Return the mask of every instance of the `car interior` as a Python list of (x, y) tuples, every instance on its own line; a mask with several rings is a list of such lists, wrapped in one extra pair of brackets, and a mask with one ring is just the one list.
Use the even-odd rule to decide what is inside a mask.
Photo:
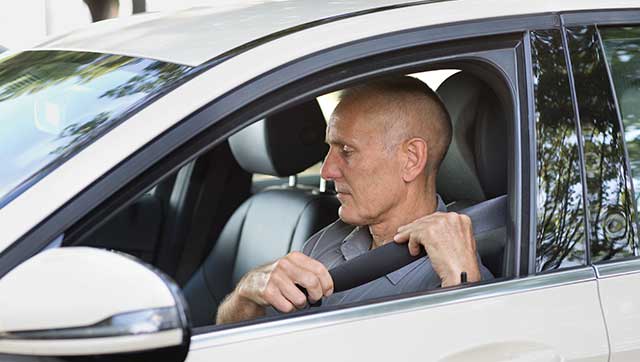
[[(324, 182), (316, 172), (295, 177), (322, 161), (329, 147), (324, 142), (326, 119), (317, 99), (313, 98), (265, 118), (243, 129), (170, 175), (165, 177), (137, 199), (131, 201), (89, 232), (65, 239), (63, 245), (82, 245), (118, 250), (135, 256), (159, 269), (174, 279), (182, 289), (190, 308), (192, 323), (194, 327), (214, 324), (217, 307), (246, 272), (295, 250), (300, 250), (305, 240), (337, 219), (339, 203), (330, 182)], [(506, 277), (507, 231), (508, 139), (507, 128), (510, 117), (490, 85), (472, 72), (460, 71), (445, 79), (436, 90), (449, 111), (453, 126), (452, 143), (438, 174), (437, 189), (449, 211), (473, 210), (475, 214), (498, 221), (474, 231), (481, 259), (496, 278)], [(251, 177), (260, 174), (274, 177)]]

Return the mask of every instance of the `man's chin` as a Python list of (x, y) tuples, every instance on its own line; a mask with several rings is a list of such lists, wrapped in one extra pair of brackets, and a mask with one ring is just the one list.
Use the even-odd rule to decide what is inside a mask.
[(344, 223), (356, 226), (362, 226), (367, 225), (366, 221), (356, 215), (353, 215), (350, 211), (352, 210), (347, 209), (343, 206), (341, 206), (338, 211), (339, 218), (344, 222)]

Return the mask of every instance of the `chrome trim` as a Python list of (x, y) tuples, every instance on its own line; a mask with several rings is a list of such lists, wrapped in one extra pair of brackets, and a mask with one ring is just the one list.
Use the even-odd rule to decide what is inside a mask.
[(288, 186), (291, 187), (296, 187), (298, 179), (297, 180), (297, 175), (290, 175), (288, 179)]
[(180, 312), (176, 306), (167, 307), (154, 308), (129, 312), (120, 313), (91, 325), (76, 327), (17, 331), (10, 331), (0, 332), (0, 341), (5, 340), (33, 341), (46, 340), (57, 340), (114, 337), (119, 337), (146, 334), (151, 334), (178, 329), (183, 334), (180, 318)]
[(191, 351), (253, 339), (305, 330), (342, 323), (406, 312), (496, 297), (554, 287), (591, 281), (596, 279), (594, 270), (590, 267), (579, 268), (534, 276), (530, 277), (449, 290), (432, 292), (411, 297), (386, 301), (330, 311), (323, 313), (317, 313), (245, 326), (227, 328), (193, 336), (191, 340)]
[(603, 264), (599, 264), (593, 265), (597, 278), (606, 278), (618, 276), (627, 274), (640, 273), (640, 258), (635, 258), (637, 259), (625, 260)]
[(321, 177), (320, 179), (319, 188), (319, 192), (321, 193), (325, 193), (326, 191), (326, 180)]

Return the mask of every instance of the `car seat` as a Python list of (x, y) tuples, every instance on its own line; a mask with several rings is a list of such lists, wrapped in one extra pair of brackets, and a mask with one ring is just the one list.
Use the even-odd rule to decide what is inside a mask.
[[(183, 288), (184, 294), (190, 307), (193, 325), (198, 326), (214, 323), (218, 306), (226, 295), (231, 292), (241, 277), (252, 269), (286, 255), (289, 251), (301, 249), (303, 243), (315, 233), (336, 219), (339, 203), (334, 194), (321, 192), (316, 188), (285, 185), (266, 188), (247, 199), (234, 213), (226, 224), (210, 254)], [(326, 124), (319, 105), (314, 100), (286, 110), (252, 125), (230, 137), (229, 143), (234, 156), (238, 162), (246, 171), (280, 177), (294, 175), (323, 159), (328, 147), (324, 142)]]
[[(495, 276), (503, 276), (505, 256), (507, 213), (506, 207), (507, 181), (507, 118), (495, 92), (484, 82), (472, 74), (460, 72), (450, 77), (441, 84), (437, 91), (450, 114), (453, 128), (452, 142), (440, 168), (437, 179), (437, 190), (447, 205), (449, 211), (458, 211), (487, 200), (501, 198), (499, 203), (483, 203), (479, 206), (505, 221), (487, 230), (480, 226), (475, 230), (478, 250), (483, 262)], [(485, 212), (476, 207), (476, 212)], [(491, 205), (490, 209), (483, 205)]]

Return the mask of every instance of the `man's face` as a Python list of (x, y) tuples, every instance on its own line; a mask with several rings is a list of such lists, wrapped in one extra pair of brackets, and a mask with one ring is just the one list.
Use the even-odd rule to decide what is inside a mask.
[(326, 133), (326, 142), (331, 146), (322, 167), (321, 175), (325, 180), (334, 180), (338, 198), (341, 203), (339, 215), (344, 222), (354, 225), (368, 225), (380, 222), (389, 211), (400, 202), (403, 196), (404, 183), (401, 176), (402, 158), (395, 144), (389, 148), (385, 140), (384, 114), (375, 107), (368, 106), (362, 101), (355, 100), (339, 105), (329, 121)]

